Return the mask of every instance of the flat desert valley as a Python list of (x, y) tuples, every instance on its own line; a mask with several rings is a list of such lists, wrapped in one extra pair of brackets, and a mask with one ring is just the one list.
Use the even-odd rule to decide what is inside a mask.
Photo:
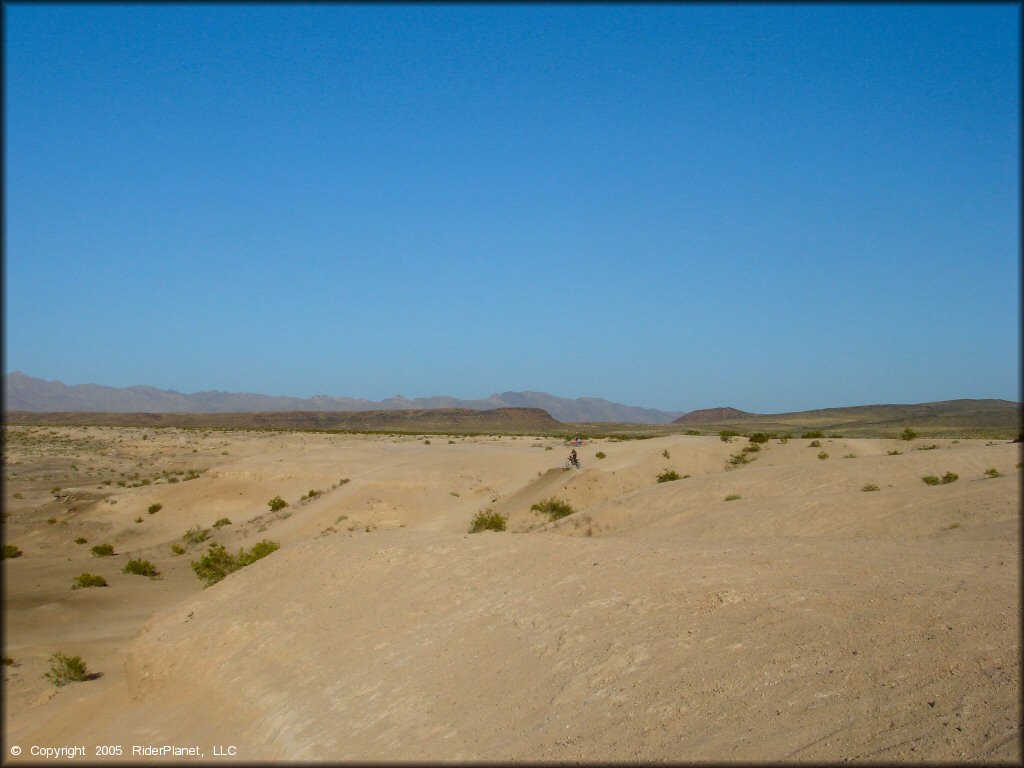
[[(1020, 445), (1005, 440), (965, 439), (770, 438), (767, 442), (678, 434), (639, 440), (594, 439), (577, 448), (583, 468), (562, 469), (571, 446), (561, 437), (350, 434), (275, 431), (9, 425), (5, 427), (4, 760), (43, 763), (49, 750), (80, 748), (90, 761), (157, 760), (162, 746), (180, 749), (181, 759), (256, 761), (907, 761), (1021, 762), (1020, 659)], [(233, 554), (272, 540), (281, 547), (206, 588), (192, 568), (217, 543)], [(56, 687), (47, 677), (54, 652), (82, 658), (90, 679)], [(475, 515), (488, 511), (507, 519), (507, 531), (468, 532)], [(573, 512), (556, 520), (530, 508), (553, 498)], [(156, 577), (123, 572), (131, 560), (149, 561)], [(102, 577), (107, 586), (72, 588), (83, 573)]]

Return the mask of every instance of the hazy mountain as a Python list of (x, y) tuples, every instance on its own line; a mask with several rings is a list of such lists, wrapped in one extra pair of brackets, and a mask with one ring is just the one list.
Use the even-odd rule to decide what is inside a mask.
[(562, 398), (539, 392), (506, 392), (478, 400), (466, 400), (445, 396), (410, 399), (398, 395), (379, 401), (322, 395), (305, 398), (211, 391), (188, 394), (146, 386), (118, 388), (91, 384), (68, 386), (58, 381), (47, 381), (16, 372), (5, 375), (4, 410), (11, 411), (57, 412), (176, 413), (231, 413), (235, 412), (412, 410), (447, 408), (485, 410), (501, 408), (535, 408), (544, 410), (560, 422), (606, 422), (667, 424), (682, 413), (629, 406), (598, 398)]

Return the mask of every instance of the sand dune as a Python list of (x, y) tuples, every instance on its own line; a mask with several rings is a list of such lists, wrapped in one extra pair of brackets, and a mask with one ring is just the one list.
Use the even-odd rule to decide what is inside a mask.
[[(749, 442), (696, 436), (595, 442), (580, 449), (583, 470), (561, 470), (568, 447), (555, 438), (407, 437), (125, 429), (21, 427), (7, 446), (7, 539), (25, 554), (5, 561), (6, 691), (7, 742), (27, 750), (10, 762), (31, 761), (28, 745), (84, 744), (93, 759), (96, 746), (162, 744), (236, 747), (235, 760), (504, 760), (657, 761), (1020, 760), (1019, 655), (1019, 446), (993, 441), (839, 439), (770, 441), (745, 466), (728, 463)], [(230, 551), (272, 538), (281, 549), (205, 590), (189, 568), (209, 541), (174, 556), (169, 549), (192, 526), (207, 527)], [(55, 649), (82, 656), (103, 677), (57, 689), (41, 677)], [(155, 473), (192, 464), (197, 478), (128, 488), (101, 482), (127, 470)], [(508, 532), (467, 534), (471, 518), (485, 508), (508, 516)], [(555, 523), (529, 509), (532, 503), (555, 496), (577, 511)], [(119, 572), (129, 557), (146, 557), (160, 568), (158, 581)], [(102, 574), (110, 587), (70, 590), (71, 580), (85, 569)], [(92, 558), (87, 548), (100, 540), (115, 544), (114, 558)], [(957, 481), (929, 487), (921, 476), (959, 474)], [(654, 478), (668, 468), (685, 478), (659, 484)], [(266, 501), (277, 494), (290, 506), (272, 513)]]

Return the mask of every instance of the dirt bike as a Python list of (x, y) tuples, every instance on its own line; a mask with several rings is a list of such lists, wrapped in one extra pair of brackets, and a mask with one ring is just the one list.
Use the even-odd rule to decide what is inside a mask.
[(578, 458), (575, 461), (571, 458), (566, 460), (563, 466), (563, 471), (569, 471), (574, 465), (576, 469), (581, 469), (581, 464)]

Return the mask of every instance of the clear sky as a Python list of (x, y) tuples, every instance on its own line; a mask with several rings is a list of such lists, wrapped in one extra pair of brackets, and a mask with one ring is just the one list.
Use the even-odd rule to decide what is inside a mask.
[(481, 397), (514, 389), (673, 410), (728, 406), (759, 412), (960, 398), (1020, 399), (1020, 8), (1018, 4), (406, 5), (5, 5), (5, 369), (61, 382), (292, 395)]

